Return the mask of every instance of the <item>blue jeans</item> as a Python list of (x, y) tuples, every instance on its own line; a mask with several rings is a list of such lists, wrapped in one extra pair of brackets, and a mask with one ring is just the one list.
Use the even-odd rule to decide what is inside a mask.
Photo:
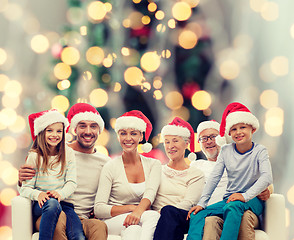
[(53, 239), (54, 231), (61, 211), (65, 212), (67, 220), (66, 221), (66, 235), (69, 240), (82, 240), (86, 239), (84, 235), (82, 225), (80, 220), (76, 213), (75, 213), (73, 204), (61, 201), (60, 204), (55, 198), (51, 198), (45, 202), (42, 208), (40, 208), (38, 203), (36, 200), (33, 204), (33, 215), (34, 225), (38, 218), (42, 215), (39, 232), (39, 240), (49, 240)]
[(227, 199), (216, 203), (209, 206), (205, 209), (199, 212), (195, 216), (193, 213), (191, 214), (190, 225), (187, 240), (201, 240), (203, 235), (203, 230), (205, 223), (205, 217), (210, 216), (218, 216), (224, 218), (224, 223), (222, 233), (220, 240), (237, 240), (242, 217), (245, 211), (250, 209), (254, 214), (259, 215), (263, 212), (264, 206), (264, 202), (256, 197), (247, 202), (234, 201), (226, 203)]
[(188, 211), (181, 209), (175, 207), (170, 205), (167, 205), (161, 209), (161, 215), (157, 224), (153, 240), (183, 240), (184, 236), (188, 231), (189, 225), (189, 220), (186, 220), (188, 212)]

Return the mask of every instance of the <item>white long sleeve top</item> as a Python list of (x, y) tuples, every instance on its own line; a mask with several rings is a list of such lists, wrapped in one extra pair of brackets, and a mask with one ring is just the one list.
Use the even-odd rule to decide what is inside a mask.
[(264, 146), (254, 143), (251, 149), (244, 153), (238, 152), (234, 143), (230, 143), (222, 147), (215, 166), (205, 187), (199, 202), (198, 205), (205, 207), (212, 193), (216, 187), (223, 174), (224, 170), (226, 169), (228, 176), (228, 183), (224, 199), (235, 193), (242, 193), (243, 196), (246, 202), (257, 196), (273, 182), (271, 166), (267, 150)]
[(145, 177), (145, 190), (143, 196), (141, 197), (136, 194), (130, 185), (127, 178), (124, 167), (123, 161), (121, 156), (107, 162), (103, 168), (101, 173), (99, 185), (95, 201), (94, 213), (97, 218), (104, 219), (111, 218), (111, 209), (113, 206), (133, 204), (138, 205), (143, 198), (149, 199), (152, 205), (154, 200), (160, 183), (161, 177), (161, 164), (159, 160), (142, 156), (140, 155)]
[(106, 162), (111, 160), (111, 158), (101, 153), (97, 152), (91, 153), (91, 154), (74, 151), (75, 156), (76, 160), (77, 170), (77, 188), (72, 196), (75, 202), (75, 211), (79, 217), (85, 218), (89, 218), (90, 214), (94, 209), (94, 204), (99, 182), (99, 180), (102, 169)]
[[(223, 200), (223, 197), (226, 192), (227, 185), (228, 181), (227, 174), (226, 170), (225, 170), (217, 186), (213, 192), (209, 200), (207, 205), (210, 205)], [(205, 160), (201, 159), (197, 159), (196, 161), (192, 161), (190, 165), (193, 166), (197, 167), (199, 169), (204, 173), (205, 177), (205, 184), (206, 184), (216, 164), (216, 162), (214, 161)]]
[(156, 197), (152, 207), (155, 210), (161, 210), (161, 208), (167, 205), (171, 205), (181, 209), (188, 210), (194, 205), (198, 203), (200, 197), (205, 183), (204, 179), (204, 175), (202, 171), (191, 165), (188, 169), (182, 170), (176, 170), (166, 165), (162, 166), (162, 177), (159, 189)]
[[(43, 192), (55, 190), (61, 195), (61, 200), (64, 200), (73, 203), (73, 200), (71, 196), (77, 186), (76, 175), (76, 166), (75, 157), (72, 149), (67, 146), (66, 145), (65, 150), (66, 158), (65, 156), (66, 164), (65, 169), (61, 177), (59, 174), (61, 168), (61, 164), (53, 164), (57, 159), (56, 155), (49, 158), (49, 163), (48, 172), (44, 173), (41, 169), (37, 170), (36, 166), (37, 166), (37, 152), (29, 152), (27, 159), (27, 163), (35, 167), (36, 173), (32, 179), (24, 181), (20, 189), (19, 187), (20, 195), (36, 201), (37, 201), (40, 193)], [(49, 167), (53, 165), (53, 168)], [(42, 157), (40, 159), (42, 162)]]

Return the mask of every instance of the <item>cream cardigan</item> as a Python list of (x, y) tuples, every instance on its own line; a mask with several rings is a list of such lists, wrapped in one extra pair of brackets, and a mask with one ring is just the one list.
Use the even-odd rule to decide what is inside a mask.
[(145, 157), (141, 155), (140, 156), (145, 176), (145, 184), (146, 188), (142, 198), (139, 197), (135, 194), (129, 183), (124, 169), (124, 165), (121, 156), (107, 162), (103, 168), (101, 174), (98, 189), (95, 200), (95, 205), (94, 210), (96, 218), (104, 219), (111, 218), (111, 207), (119, 205), (126, 205), (131, 204), (138, 205), (143, 197), (149, 199), (152, 205), (158, 189), (160, 184), (161, 176), (161, 165), (160, 161), (152, 158)]

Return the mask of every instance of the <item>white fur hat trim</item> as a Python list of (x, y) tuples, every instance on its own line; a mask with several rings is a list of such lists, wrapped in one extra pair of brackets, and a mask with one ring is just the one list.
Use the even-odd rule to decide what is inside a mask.
[(232, 126), (239, 123), (243, 123), (247, 124), (252, 125), (253, 128), (256, 129), (256, 132), (259, 128), (259, 122), (257, 118), (250, 112), (237, 111), (229, 114), (226, 118), (226, 133), (229, 134), (229, 132)]
[(220, 124), (218, 122), (210, 120), (211, 121), (205, 121), (200, 123), (197, 128), (197, 139), (199, 142), (199, 139), (201, 132), (207, 129), (214, 129), (218, 131), (219, 133), (220, 128)]
[(138, 130), (145, 133), (147, 125), (144, 120), (137, 117), (131, 116), (123, 116), (118, 118), (117, 119), (115, 125), (115, 131), (117, 134), (119, 130), (124, 129), (133, 129)]
[(188, 128), (180, 126), (172, 125), (167, 125), (163, 127), (161, 132), (161, 136), (164, 137), (165, 135), (169, 135), (185, 137), (189, 138), (191, 134)]
[(104, 127), (104, 122), (101, 116), (92, 112), (88, 111), (86, 112), (81, 112), (74, 115), (71, 121), (71, 126), (74, 130), (76, 128), (77, 124), (81, 121), (87, 120), (88, 121), (93, 121), (97, 123), (99, 127), (99, 133), (101, 133), (103, 131)]
[(42, 131), (50, 125), (59, 122), (64, 124), (64, 128), (66, 129), (69, 125), (67, 118), (66, 118), (61, 114), (57, 111), (53, 110), (52, 111), (48, 111), (46, 112), (42, 115), (34, 120), (34, 135), (36, 136)]

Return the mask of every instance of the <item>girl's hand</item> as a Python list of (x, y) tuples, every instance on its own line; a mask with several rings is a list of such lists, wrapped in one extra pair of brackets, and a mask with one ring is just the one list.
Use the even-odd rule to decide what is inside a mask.
[(50, 199), (50, 198), (47, 193), (43, 192), (41, 192), (38, 196), (38, 203), (41, 209), (42, 207), (46, 201)]
[(204, 209), (204, 208), (198, 205), (197, 205), (193, 207), (192, 207), (188, 213), (186, 220), (189, 220), (190, 218), (191, 213), (193, 212), (194, 215), (198, 213), (200, 211)]
[(130, 226), (131, 225), (135, 225), (139, 224), (142, 212), (141, 214), (135, 211), (134, 211), (128, 215), (124, 221), (123, 225), (126, 227)]
[(53, 190), (54, 191), (47, 191), (47, 193), (49, 196), (54, 198), (58, 200), (59, 203), (61, 199), (61, 196), (58, 192)]
[(244, 202), (245, 202), (245, 200), (242, 194), (240, 193), (234, 193), (230, 195), (226, 203), (228, 203), (232, 201), (239, 201), (237, 200)]

